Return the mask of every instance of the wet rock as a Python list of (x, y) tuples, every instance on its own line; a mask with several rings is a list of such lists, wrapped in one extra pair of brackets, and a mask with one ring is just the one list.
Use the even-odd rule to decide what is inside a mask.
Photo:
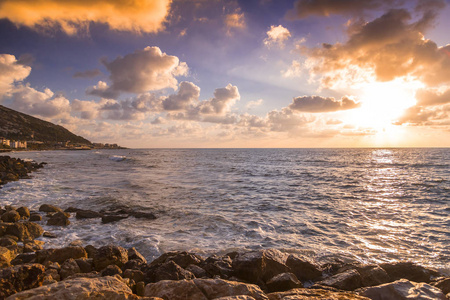
[(47, 224), (47, 225), (56, 226), (66, 226), (70, 224), (69, 218), (68, 214), (61, 211), (54, 214), (48, 219)]
[(83, 210), (79, 209), (81, 210), (77, 210), (76, 214), (76, 218), (79, 219), (94, 218), (98, 218), (102, 217), (102, 214), (99, 213), (91, 210)]
[(369, 298), (361, 296), (356, 295), (350, 292), (332, 291), (321, 289), (310, 289), (301, 288), (297, 289), (293, 289), (285, 292), (281, 292), (271, 293), (267, 295), (270, 300), (309, 300), (307, 299), (316, 300), (322, 299), (333, 300), (370, 300)]
[(15, 253), (4, 247), (0, 247), (0, 268), (2, 268), (9, 267), (10, 265), (11, 260), (16, 256)]
[(290, 254), (286, 261), (286, 264), (290, 269), (292, 273), (294, 273), (299, 280), (308, 281), (310, 280), (314, 281), (320, 279), (322, 276), (322, 271), (319, 266), (315, 264), (312, 260), (304, 256), (296, 254)]
[(229, 296), (225, 297), (215, 298), (212, 300), (255, 300), (255, 298), (250, 296), (244, 295), (240, 295), (238, 296)]
[(61, 279), (64, 279), (72, 275), (79, 273), (81, 273), (81, 271), (78, 265), (74, 259), (72, 258), (68, 259), (61, 265), (60, 273)]
[(109, 245), (99, 248), (95, 254), (93, 261), (94, 268), (96, 271), (100, 271), (110, 265), (116, 265), (121, 268), (128, 260), (128, 252), (124, 248), (116, 246)]
[(87, 251), (88, 257), (89, 258), (94, 258), (95, 254), (97, 253), (97, 249), (93, 246), (91, 245), (87, 245), (85, 248), (86, 253)]
[(214, 255), (206, 259), (206, 260), (199, 264), (199, 266), (205, 270), (209, 276), (210, 277), (212, 277), (219, 276), (220, 278), (227, 279), (234, 275), (234, 271), (232, 267), (232, 260), (227, 256), (219, 257)]
[(63, 212), (62, 209), (56, 206), (48, 204), (44, 204), (39, 207), (39, 211), (43, 212), (52, 213)]
[(157, 282), (163, 280), (173, 280), (192, 279), (196, 277), (190, 272), (182, 268), (173, 261), (168, 261), (168, 262), (158, 265), (150, 267), (146, 274), (146, 282)]
[(446, 294), (450, 293), (450, 277), (446, 277), (448, 278), (441, 278), (434, 282), (433, 283), (432, 285), (438, 288), (445, 294)]
[(135, 282), (139, 282), (144, 281), (145, 277), (145, 275), (142, 271), (138, 270), (128, 269), (123, 272), (123, 276), (124, 278), (128, 278), (134, 280)]
[(145, 263), (140, 260), (136, 259), (134, 259), (126, 262), (122, 268), (122, 270), (132, 269), (136, 270), (140, 270), (148, 265), (145, 264)]
[(380, 267), (384, 269), (387, 273), (392, 281), (402, 279), (407, 279), (416, 282), (424, 282), (428, 283), (432, 280), (433, 276), (439, 276), (440, 274), (435, 270), (423, 267), (411, 262), (399, 262), (397, 263), (388, 263), (380, 264)]
[(31, 289), (39, 286), (43, 283), (45, 269), (43, 265), (37, 264), (27, 264), (23, 265), (13, 266), (8, 268), (0, 269), (0, 300), (6, 297), (24, 290)]
[[(137, 282), (135, 287), (136, 289), (136, 294), (139, 296), (143, 297), (145, 293), (145, 283), (142, 281), (138, 282)], [(150, 299), (161, 299), (163, 298), (159, 298), (153, 297)]]
[(17, 222), (19, 223), (10, 223), (6, 225), (6, 234), (9, 234), (18, 237), (20, 241), (31, 240), (32, 240), (42, 235), (44, 231), (41, 226), (35, 223), (31, 222), (25, 222), (21, 223)]
[(88, 273), (93, 271), (93, 259), (91, 258), (78, 258), (80, 259), (75, 259), (75, 260), (78, 265), (80, 269), (81, 273)]
[(248, 252), (238, 256), (234, 260), (232, 265), (236, 276), (249, 282), (254, 283), (265, 282), (279, 274), (289, 272), (289, 268), (285, 264), (287, 256), (278, 250), (271, 249), (269, 250), (263, 250)]
[(394, 299), (399, 300), (427, 299), (445, 300), (446, 298), (442, 291), (437, 288), (432, 286), (425, 283), (418, 283), (410, 281), (406, 279), (402, 279), (397, 281), (373, 287), (369, 287), (358, 290), (359, 294), (374, 300)]
[(87, 258), (87, 253), (83, 247), (74, 247), (71, 246), (57, 249), (47, 249), (36, 252), (36, 261), (39, 263), (53, 262), (57, 262), (60, 264), (64, 263), (68, 259), (72, 259)]
[(264, 300), (268, 299), (258, 286), (255, 285), (228, 281), (220, 279), (195, 279), (193, 280), (184, 280), (176, 281), (166, 280), (155, 283), (148, 284), (145, 288), (145, 293), (143, 294), (147, 297), (159, 297), (165, 299), (177, 300), (192, 299), (204, 300), (224, 297), (244, 295), (250, 296), (257, 300)]
[(196, 278), (203, 278), (208, 277), (208, 273), (202, 268), (196, 265), (191, 264), (185, 269), (188, 271), (192, 273), (193, 273)]
[(128, 249), (128, 259), (131, 260), (140, 260), (144, 263), (147, 263), (147, 260), (133, 247)]
[(284, 291), (296, 288), (302, 288), (303, 286), (301, 282), (298, 279), (293, 273), (282, 273), (275, 276), (266, 283), (267, 287), (270, 293), (271, 292)]
[(128, 215), (107, 215), (102, 217), (102, 223), (106, 224), (109, 223), (120, 221), (120, 220), (128, 218)]
[(118, 275), (122, 276), (122, 270), (116, 265), (109, 265), (100, 272), (101, 276), (113, 276), (117, 274)]
[(20, 253), (22, 254), (18, 254), (11, 262), (11, 265), (18, 265), (30, 263), (35, 263), (36, 261), (36, 254), (34, 253)]
[(57, 238), (57, 236), (53, 233), (45, 231), (43, 234), (43, 237), (50, 238)]
[(14, 223), (20, 220), (20, 214), (15, 210), (10, 210), (6, 212), (1, 216), (1, 219), (3, 222)]
[(333, 275), (318, 283), (320, 285), (330, 286), (338, 289), (343, 290), (351, 291), (356, 289), (362, 287), (362, 281), (361, 276), (358, 271), (354, 270), (347, 270), (347, 271)]
[(144, 218), (149, 220), (153, 220), (157, 218), (156, 217), (155, 215), (151, 213), (141, 212), (134, 212), (132, 211), (128, 213), (135, 218)]
[(28, 219), (30, 216), (30, 212), (28, 208), (23, 206), (17, 209), (17, 211), (22, 219)]
[(199, 256), (193, 253), (189, 253), (184, 251), (180, 252), (175, 251), (173, 252), (168, 252), (163, 254), (159, 257), (153, 261), (152, 260), (151, 266), (165, 263), (171, 261), (175, 262), (178, 265), (183, 268), (185, 268), (191, 264), (193, 264), (197, 265), (203, 261), (203, 259)]
[(35, 298), (42, 299), (75, 299), (79, 300), (98, 299), (125, 300), (136, 300), (140, 298), (133, 294), (130, 288), (122, 281), (115, 277), (106, 276), (108, 277), (92, 278), (78, 278), (68, 279), (52, 284), (19, 293), (10, 297), (10, 300)]
[(12, 246), (17, 245), (17, 237), (13, 236), (5, 236), (1, 238), (0, 239), (0, 246), (3, 247)]
[(26, 253), (31, 252), (35, 252), (39, 250), (42, 250), (45, 243), (46, 242), (35, 240), (29, 240), (24, 242), (23, 252)]
[(386, 271), (379, 266), (378, 265), (372, 266), (374, 265), (371, 265), (367, 266), (357, 266), (356, 270), (359, 272), (361, 276), (362, 286), (366, 287), (371, 286), (382, 285), (380, 284), (388, 283), (390, 280), (389, 276)]
[(38, 221), (42, 221), (42, 216), (38, 213), (31, 213), (29, 219), (29, 221), (33, 221), (34, 222)]
[(79, 209), (74, 207), (70, 207), (66, 209), (65, 208), (64, 212), (69, 213), (75, 213), (82, 209)]

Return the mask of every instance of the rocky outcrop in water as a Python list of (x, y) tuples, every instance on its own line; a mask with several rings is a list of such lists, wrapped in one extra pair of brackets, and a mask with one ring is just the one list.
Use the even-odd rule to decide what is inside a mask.
[(9, 156), (0, 156), (0, 186), (7, 183), (12, 181), (16, 181), (20, 179), (26, 179), (30, 178), (29, 173), (43, 167), (46, 163), (41, 163), (39, 164), (34, 162), (21, 160), (22, 159), (12, 158)]
[[(149, 263), (135, 248), (126, 249), (115, 244), (96, 248), (90, 245), (82, 247), (79, 241), (69, 246), (56, 249), (42, 249), (43, 241), (35, 240), (42, 236), (43, 231), (39, 224), (29, 221), (32, 216), (38, 214), (44, 223), (57, 214), (73, 216), (56, 206), (42, 205), (39, 212), (29, 211), (26, 207), (16, 208), (9, 205), (0, 211), (0, 299), (92, 299), (187, 299), (245, 300), (345, 299), (445, 299), (450, 297), (450, 278), (442, 276), (438, 271), (409, 262), (388, 263), (377, 265), (346, 264), (341, 262), (320, 265), (310, 258), (295, 254), (290, 254), (274, 249), (229, 253), (221, 256), (215, 255), (206, 258), (196, 254), (182, 251), (167, 252)], [(88, 215), (95, 215), (90, 212), (82, 211)]]

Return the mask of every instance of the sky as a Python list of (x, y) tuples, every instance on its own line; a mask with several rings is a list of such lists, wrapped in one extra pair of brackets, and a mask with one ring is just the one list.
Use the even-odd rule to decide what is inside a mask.
[(0, 104), (63, 126), (93, 142), (115, 143), (132, 148), (217, 148), (240, 147), (248, 148), (269, 147), (450, 147), (450, 17), (450, 0), (135, 0), (0, 0)]

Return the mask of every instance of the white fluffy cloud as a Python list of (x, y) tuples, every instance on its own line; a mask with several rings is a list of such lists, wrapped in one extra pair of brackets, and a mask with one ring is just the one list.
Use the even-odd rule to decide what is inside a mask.
[(117, 98), (120, 94), (119, 92), (114, 90), (110, 88), (106, 82), (100, 81), (99, 81), (97, 85), (90, 87), (86, 89), (86, 94), (100, 97), (108, 99), (113, 99)]
[(106, 23), (113, 30), (141, 32), (157, 32), (163, 28), (163, 24), (169, 11), (171, 0), (132, 0), (128, 1), (116, 0), (66, 0), (62, 1), (58, 0), (4, 0), (0, 2), (0, 18), (6, 18), (18, 25), (28, 26), (32, 28), (41, 27), (53, 27), (57, 26), (66, 33), (71, 35), (83, 31), (88, 30), (89, 22), (93, 22)]
[(162, 103), (164, 110), (169, 111), (173, 111), (186, 110), (189, 106), (194, 104), (198, 101), (200, 94), (200, 88), (194, 84), (190, 82), (181, 82), (178, 90), (176, 94), (173, 94), (167, 97)]
[(11, 91), (14, 86), (14, 83), (19, 82), (25, 79), (29, 75), (31, 71), (31, 67), (19, 64), (17, 60), (14, 55), (4, 54), (0, 54), (0, 101), (4, 95)]
[(264, 44), (269, 47), (270, 47), (276, 44), (277, 45), (282, 48), (283, 48), (285, 43), (291, 36), (291, 34), (287, 28), (286, 28), (281, 25), (276, 26), (272, 25), (269, 31), (267, 31), (267, 37), (268, 38), (264, 39)]

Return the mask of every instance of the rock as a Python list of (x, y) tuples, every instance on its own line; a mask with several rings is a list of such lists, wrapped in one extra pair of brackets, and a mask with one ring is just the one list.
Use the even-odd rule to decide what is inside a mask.
[(72, 275), (79, 273), (81, 273), (81, 271), (78, 265), (74, 259), (73, 258), (69, 258), (71, 259), (67, 259), (61, 266), (61, 269), (59, 273), (61, 277), (61, 279), (64, 279)]
[(362, 286), (366, 287), (379, 285), (390, 282), (389, 277), (389, 276), (384, 269), (377, 265), (371, 265), (367, 266), (357, 266), (356, 270), (360, 273), (361, 277)]
[(24, 290), (31, 289), (39, 286), (43, 283), (45, 269), (43, 265), (37, 264), (27, 264), (23, 265), (13, 266), (8, 268), (0, 269), (0, 299), (4, 299), (6, 297)]
[(45, 243), (46, 242), (35, 240), (28, 240), (24, 242), (23, 252), (26, 253), (31, 252), (35, 252), (39, 250), (42, 250)]
[(77, 278), (69, 279), (23, 292), (17, 294), (10, 297), (8, 300), (31, 299), (40, 299), (44, 300), (61, 299), (85, 300), (92, 299), (128, 300), (136, 300), (140, 298), (132, 293), (131, 289), (122, 281), (115, 277), (106, 276), (108, 277), (94, 278)]
[(148, 282), (157, 282), (163, 280), (174, 280), (191, 279), (196, 278), (191, 272), (187, 271), (179, 266), (173, 261), (168, 261), (168, 262), (158, 265), (150, 267), (146, 274), (146, 278)]
[(318, 300), (322, 299), (331, 300), (370, 300), (369, 298), (361, 296), (356, 295), (350, 292), (342, 292), (332, 291), (321, 289), (312, 289), (300, 288), (298, 289), (294, 289), (284, 292), (279, 292), (268, 294), (268, 298), (271, 300)]
[(36, 261), (36, 254), (34, 253), (20, 253), (22, 254), (18, 254), (11, 262), (11, 265), (18, 265), (30, 263), (35, 263)]
[(68, 214), (61, 211), (56, 213), (49, 218), (47, 222), (47, 225), (56, 226), (66, 226), (70, 224), (69, 218), (70, 217), (66, 215)]
[(76, 211), (76, 218), (79, 219), (94, 218), (98, 218), (102, 217), (102, 214), (99, 213), (91, 210), (81, 210), (81, 209)]
[(43, 212), (52, 213), (63, 212), (62, 209), (56, 206), (48, 204), (44, 204), (39, 207), (39, 211)]
[(450, 293), (450, 277), (446, 277), (448, 278), (441, 278), (432, 284), (434, 286), (438, 288), (445, 294), (446, 294)]
[(31, 240), (32, 240), (42, 235), (44, 231), (41, 226), (35, 223), (31, 222), (22, 222), (24, 223), (17, 222), (19, 223), (15, 223), (6, 225), (6, 234), (9, 234), (18, 237), (20, 241)]
[(208, 273), (202, 268), (196, 265), (191, 264), (185, 269), (188, 271), (192, 273), (193, 273), (196, 278), (203, 278), (208, 277)]
[(123, 272), (123, 277), (125, 278), (129, 278), (135, 281), (135, 282), (139, 282), (144, 281), (145, 277), (145, 275), (142, 271), (138, 270), (128, 269)]
[(285, 265), (286, 255), (277, 250), (271, 249), (269, 250), (263, 250), (248, 252), (238, 256), (234, 260), (232, 265), (237, 277), (252, 283), (258, 283), (261, 281), (265, 282), (277, 275), (282, 273), (289, 272), (289, 268)]
[(435, 270), (423, 267), (411, 262), (400, 262), (396, 263), (388, 263), (380, 264), (380, 267), (384, 269), (387, 273), (392, 281), (402, 279), (407, 279), (416, 282), (424, 282), (429, 283), (433, 276), (439, 276), (440, 274)]
[(17, 211), (13, 210), (10, 210), (6, 212), (1, 216), (1, 220), (5, 222), (12, 223), (14, 223), (20, 220), (20, 215)]
[(43, 234), (43, 237), (50, 238), (57, 238), (57, 236), (53, 233), (45, 231)]
[(93, 271), (93, 259), (91, 258), (78, 258), (80, 259), (75, 259), (75, 260), (79, 267), (82, 273), (88, 273)]
[(425, 283), (418, 283), (410, 281), (406, 279), (402, 279), (394, 282), (381, 285), (373, 287), (369, 287), (358, 290), (358, 293), (363, 296), (367, 297), (373, 300), (379, 300), (390, 299), (401, 300), (424, 299), (428, 299), (445, 300), (446, 298), (442, 291), (437, 288), (432, 286)]
[(256, 299), (250, 296), (244, 295), (240, 295), (238, 296), (229, 296), (225, 297), (215, 298), (212, 300), (254, 300)]
[(70, 207), (65, 210), (64, 211), (64, 212), (71, 213), (75, 213), (79, 211), (80, 210), (82, 210), (77, 208), (71, 207)]
[(136, 218), (144, 218), (149, 220), (153, 220), (157, 218), (156, 217), (155, 215), (151, 213), (141, 212), (129, 212), (130, 215)]
[(128, 259), (131, 260), (140, 260), (144, 263), (147, 263), (147, 260), (133, 247), (128, 249)]
[(9, 205), (5, 205), (5, 208), (6, 212), (7, 212), (12, 210), (17, 211), (17, 208), (15, 206)]
[(92, 245), (88, 245), (84, 247), (86, 248), (85, 249), (88, 255), (88, 258), (94, 258), (95, 254), (97, 253), (97, 249), (93, 246)]
[[(136, 283), (136, 294), (139, 296), (143, 297), (145, 293), (145, 283), (142, 281)], [(157, 299), (156, 297), (151, 297), (151, 299)], [(158, 298), (158, 299), (162, 299), (163, 298)]]
[(5, 236), (1, 238), (0, 239), (0, 246), (3, 247), (12, 246), (17, 245), (17, 242), (18, 238), (14, 236)]
[(29, 221), (34, 221), (32, 222), (38, 221), (42, 221), (42, 216), (38, 213), (32, 213), (31, 215), (30, 213)]
[(176, 252), (169, 252), (165, 253), (153, 261), (152, 261), (150, 265), (152, 266), (165, 263), (171, 261), (175, 262), (178, 265), (183, 268), (185, 268), (191, 264), (193, 264), (197, 265), (203, 261), (203, 259), (199, 256), (193, 253), (189, 253), (184, 251), (182, 252), (178, 252), (174, 251)]
[(140, 260), (137, 260), (133, 259), (135, 260), (130, 260), (126, 262), (122, 268), (123, 270), (130, 269), (141, 270), (142, 268), (148, 266), (145, 263)]
[(232, 261), (228, 256), (220, 257), (216, 256), (212, 256), (203, 261), (199, 266), (205, 270), (209, 276), (210, 277), (219, 276), (220, 278), (227, 279), (233, 276), (234, 272), (232, 265)]
[(294, 273), (299, 280), (307, 281), (311, 280), (314, 281), (320, 279), (322, 276), (322, 272), (319, 266), (314, 263), (313, 261), (306, 257), (295, 254), (290, 254), (286, 261), (286, 264), (290, 269), (292, 273)]
[(28, 219), (30, 216), (30, 212), (28, 208), (23, 206), (17, 209), (18, 214), (19, 212), (20, 217), (24, 219)]
[(102, 217), (102, 223), (106, 224), (109, 223), (119, 221), (123, 219), (129, 218), (128, 217), (128, 215), (107, 215)]
[(159, 297), (164, 299), (179, 300), (191, 299), (202, 300), (213, 299), (223, 297), (246, 295), (252, 297), (257, 300), (264, 300), (268, 299), (258, 286), (255, 285), (228, 281), (220, 279), (195, 279), (193, 280), (181, 280), (179, 281), (165, 280), (154, 283), (148, 284), (145, 288), (144, 296), (149, 297)]
[(293, 273), (282, 273), (275, 276), (266, 283), (269, 292), (285, 291), (296, 288), (302, 288), (303, 286), (301, 282), (298, 279)]
[(361, 276), (359, 272), (355, 270), (347, 270), (347, 271), (334, 275), (318, 283), (320, 285), (330, 286), (338, 289), (343, 290), (351, 291), (356, 289), (362, 287), (362, 281)]
[(10, 265), (11, 260), (16, 256), (13, 252), (8, 249), (4, 247), (0, 247), (0, 268), (2, 268), (9, 267)]
[(116, 274), (121, 276), (122, 274), (122, 270), (116, 265), (109, 265), (100, 272), (101, 276), (112, 276), (116, 275)]
[(57, 249), (47, 249), (36, 252), (36, 259), (38, 263), (54, 262), (58, 262), (60, 264), (64, 263), (68, 259), (72, 259), (87, 258), (87, 253), (83, 247), (74, 247), (71, 246)]
[(109, 245), (99, 248), (95, 254), (93, 261), (94, 268), (96, 271), (100, 271), (110, 265), (116, 265), (121, 268), (128, 260), (128, 252), (124, 248), (116, 246)]

